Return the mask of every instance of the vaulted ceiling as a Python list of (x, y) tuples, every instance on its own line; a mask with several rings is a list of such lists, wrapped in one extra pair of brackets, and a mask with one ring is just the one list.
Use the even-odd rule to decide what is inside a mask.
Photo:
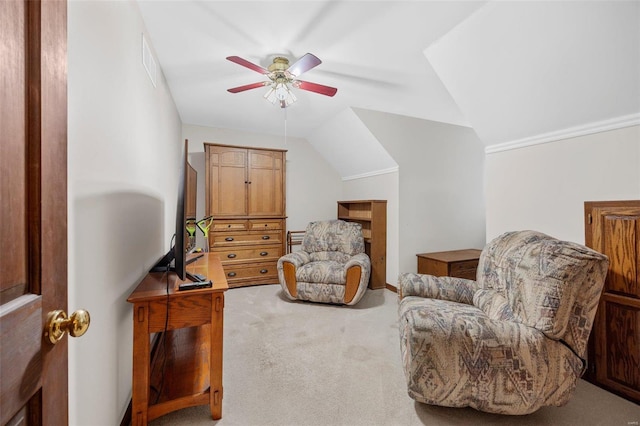
[[(313, 138), (315, 133), (332, 127), (351, 114), (343, 112), (350, 108), (360, 108), (473, 127), (485, 145), (499, 144), (596, 122), (640, 117), (640, 1), (479, 2), (439, 1), (138, 1), (150, 38), (184, 123), (249, 130), (259, 132)], [(236, 55), (266, 68), (275, 56), (286, 56), (293, 62), (310, 51), (324, 62), (303, 75), (302, 79), (339, 88), (334, 98), (297, 90), (297, 102), (285, 110), (264, 101), (265, 87), (231, 95), (226, 89), (265, 80), (262, 75), (224, 59)]]

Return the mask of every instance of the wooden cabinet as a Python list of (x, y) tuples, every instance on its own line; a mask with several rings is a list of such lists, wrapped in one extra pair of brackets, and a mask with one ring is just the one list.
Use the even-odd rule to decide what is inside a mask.
[(206, 190), (206, 215), (214, 217), (209, 237), (209, 251), (219, 254), (226, 274), (229, 287), (278, 283), (277, 270), (277, 259), (285, 253), (285, 238), (286, 222), (285, 173), (286, 151), (233, 146), (205, 143)]
[(387, 200), (357, 200), (355, 201), (338, 201), (338, 208), (337, 217), (342, 220), (360, 223), (365, 241), (366, 254), (370, 257), (372, 269), (369, 284), (369, 288), (373, 289), (386, 288), (386, 265), (387, 215)]
[(609, 202), (585, 202), (585, 235), (586, 245), (608, 256), (610, 263), (608, 273), (600, 300), (593, 327), (589, 344), (589, 366), (586, 378), (597, 385), (608, 389), (628, 399), (640, 404), (640, 313), (640, 201), (613, 201)]
[(206, 182), (207, 186), (206, 197), (207, 213), (215, 217), (252, 216), (285, 216), (285, 150), (272, 150), (211, 144), (205, 143)]
[(475, 280), (481, 250), (474, 249), (459, 250), (438, 252), (417, 254), (418, 261), (417, 270), (418, 274), (425, 274), (437, 276), (448, 276)]

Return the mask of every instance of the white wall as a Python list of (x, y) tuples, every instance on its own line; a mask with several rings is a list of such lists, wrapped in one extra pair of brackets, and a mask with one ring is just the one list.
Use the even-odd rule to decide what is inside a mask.
[[(288, 230), (304, 230), (310, 221), (336, 218), (337, 202), (342, 197), (342, 183), (338, 174), (305, 139), (287, 137), (286, 142), (284, 136), (262, 134), (230, 129), (215, 128), (184, 124), (182, 128), (182, 137), (189, 140), (190, 162), (198, 172), (197, 217), (204, 217), (205, 194), (204, 190), (205, 166), (203, 142), (286, 150), (286, 196), (287, 226)], [(198, 244), (202, 245), (201, 237), (198, 233)]]
[(640, 125), (527, 147), (487, 154), (485, 179), (486, 197), (486, 233), (488, 241), (506, 231), (525, 229), (539, 230), (558, 238), (584, 243), (584, 227), (583, 214), (585, 201), (640, 199)]
[(399, 172), (392, 172), (364, 178), (343, 181), (343, 200), (387, 200), (387, 260), (386, 283), (396, 285), (399, 272)]
[(163, 76), (159, 74), (157, 88), (153, 87), (141, 62), (141, 39), (144, 28), (136, 3), (131, 1), (105, 2), (70, 1), (68, 7), (68, 228), (69, 309), (86, 308), (91, 314), (91, 325), (86, 335), (69, 341), (69, 416), (71, 425), (115, 425), (120, 423), (131, 395), (132, 337), (132, 306), (125, 300), (153, 263), (168, 249), (175, 222), (175, 209), (182, 144), (180, 119)]
[[(398, 198), (398, 272), (415, 272), (417, 268), (416, 254), (426, 252), (485, 247), (485, 225), (483, 183), (484, 147), (471, 128), (356, 108), (355, 112), (399, 165), (398, 180), (399, 193)], [(390, 284), (397, 283), (397, 277)]]

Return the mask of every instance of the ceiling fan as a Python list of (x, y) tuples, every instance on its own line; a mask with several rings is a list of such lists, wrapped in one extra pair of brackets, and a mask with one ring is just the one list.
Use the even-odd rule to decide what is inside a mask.
[(270, 86), (269, 91), (263, 96), (268, 100), (274, 104), (279, 104), (281, 108), (285, 108), (297, 100), (289, 86), (300, 89), (320, 94), (331, 97), (336, 94), (337, 89), (332, 87), (310, 82), (299, 80), (297, 77), (320, 64), (322, 61), (311, 53), (307, 53), (292, 65), (290, 67), (288, 58), (278, 56), (273, 59), (273, 63), (266, 68), (257, 65), (237, 56), (230, 56), (225, 59), (265, 75), (270, 80), (227, 89), (231, 93), (237, 93), (261, 87)]

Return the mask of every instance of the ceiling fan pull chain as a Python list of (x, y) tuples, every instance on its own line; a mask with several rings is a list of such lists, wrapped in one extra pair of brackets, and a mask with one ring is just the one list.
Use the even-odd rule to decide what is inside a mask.
[(284, 112), (284, 137), (285, 135), (284, 142), (285, 148), (287, 148), (288, 147), (287, 142), (287, 108), (283, 108)]

